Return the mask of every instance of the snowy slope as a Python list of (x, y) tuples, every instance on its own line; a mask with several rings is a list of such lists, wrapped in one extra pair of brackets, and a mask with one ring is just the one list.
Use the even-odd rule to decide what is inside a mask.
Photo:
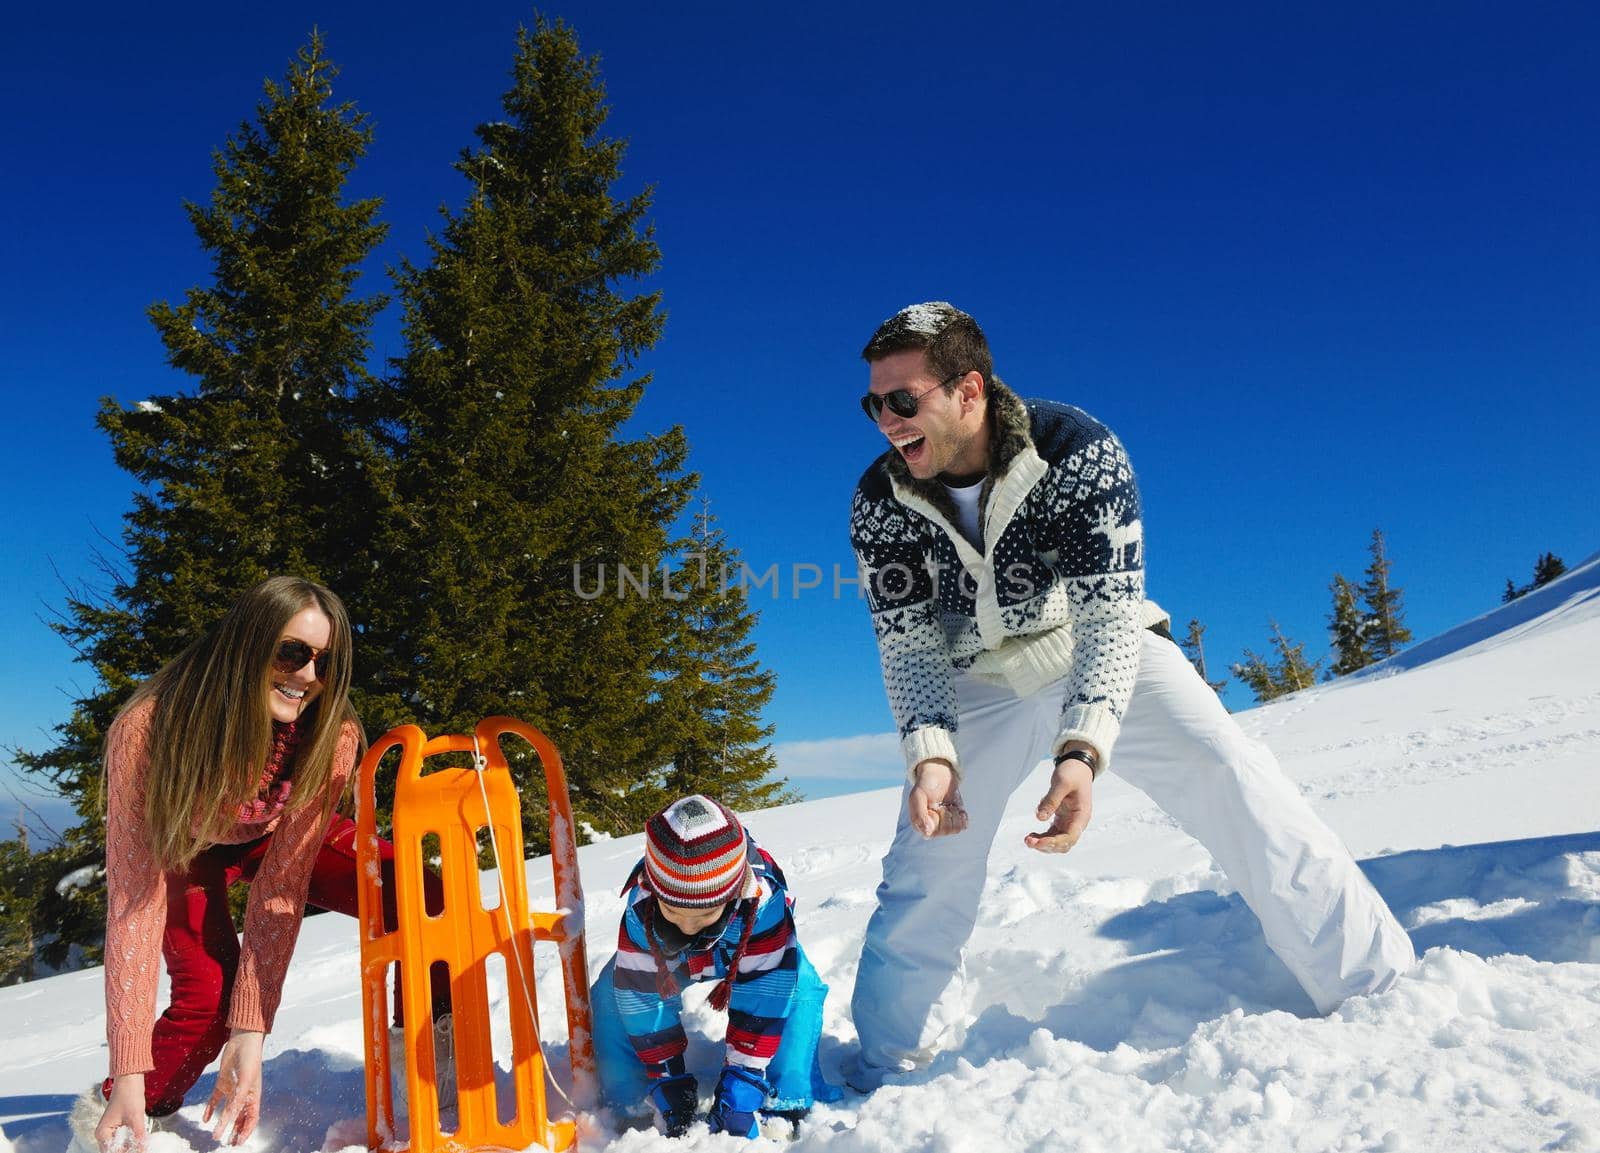
[[(1021, 847), (1045, 774), (1016, 795), (992, 859), (987, 901), (968, 961), (971, 1024), (963, 1047), (872, 1095), (818, 1108), (786, 1147), (805, 1150), (1275, 1150), (1600, 1150), (1600, 658), (1600, 554), (1554, 584), (1411, 650), (1367, 675), (1313, 689), (1242, 715), (1356, 852), (1425, 955), (1417, 970), (1391, 990), (1318, 1019), (1204, 853), (1136, 792), (1113, 778), (1101, 783), (1090, 833), (1067, 857), (1043, 857)], [(251, 1149), (315, 1150), (346, 1145), (363, 1110), (353, 924), (323, 916), (306, 923), (268, 1050), (266, 1120)], [(831, 987), (822, 1060), (831, 1072), (855, 1039), (847, 1012), (855, 962), (899, 799), (889, 789), (748, 815), (748, 823), (788, 871), (805, 946)], [(68, 1143), (63, 1116), (73, 1097), (105, 1068), (99, 970), (1, 990), (0, 1153), (59, 1153)], [(612, 950), (621, 884), (641, 849), (636, 836), (582, 849), (592, 965), (602, 965)], [(677, 1143), (601, 1115), (584, 1118), (584, 1148), (627, 1151), (737, 1148), (699, 1128)], [(153, 1153), (212, 1149), (193, 1106), (151, 1144)], [(546, 963), (538, 981), (542, 1005), (560, 1005), (559, 974)], [(548, 866), (528, 864), (537, 904), (551, 906)], [(690, 1030), (719, 1032), (712, 1014), (691, 994)], [(719, 1060), (714, 1045), (695, 1044), (690, 1057), (709, 1076)], [(546, 1036), (564, 1034), (556, 1010)], [(190, 1099), (204, 1102), (210, 1074)]]

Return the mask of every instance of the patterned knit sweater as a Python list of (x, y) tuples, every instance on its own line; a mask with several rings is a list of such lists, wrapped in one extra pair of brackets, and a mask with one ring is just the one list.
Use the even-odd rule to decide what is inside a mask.
[(1165, 618), (1145, 597), (1141, 508), (1137, 482), (1122, 445), (1110, 431), (1079, 409), (1052, 401), (1022, 401), (995, 377), (989, 388), (990, 435), (989, 470), (980, 498), (981, 552), (961, 534), (955, 504), (941, 483), (916, 480), (892, 449), (867, 468), (854, 493), (850, 530), (880, 653), (884, 680), (909, 774), (924, 758), (945, 758), (960, 771), (954, 737), (959, 727), (955, 681), (958, 669), (1028, 696), (1061, 679), (1065, 682), (1064, 707), (1054, 749), (1079, 740), (1096, 748), (1101, 766), (1108, 764), (1139, 666), (1140, 630)]
[[(152, 1070), (151, 1041), (169, 885), (182, 884), (182, 877), (164, 874), (151, 853), (143, 815), (149, 764), (147, 752), (157, 701), (148, 700), (121, 715), (108, 732), (106, 746), (108, 910), (104, 956), (107, 1031), (111, 1076)], [(229, 1012), (229, 1026), (238, 1029), (270, 1031), (280, 999), (285, 973), (300, 926), (312, 870), (325, 829), (320, 798), (285, 816), (283, 806), (289, 793), (279, 775), (292, 752), (294, 734), (278, 732), (263, 779), (259, 805), (251, 805), (220, 843), (243, 843), (275, 833), (250, 889), (241, 950)], [(355, 762), (360, 734), (347, 722), (336, 749), (329, 789), (341, 792)]]
[[(757, 903), (754, 925), (733, 980), (728, 1008), (725, 1062), (762, 1074), (777, 1050), (785, 1024), (795, 1005), (799, 956), (790, 900), (780, 870), (747, 834), (754, 886)], [(619, 1015), (635, 1051), (652, 1080), (685, 1072), (686, 1037), (680, 1021), (681, 996), (663, 997), (657, 982), (658, 968), (646, 920), (655, 897), (639, 883), (642, 861), (627, 889), (614, 972), (614, 987)], [(649, 916), (670, 983), (680, 990), (693, 982), (721, 980), (726, 975), (744, 927), (737, 901), (719, 923), (687, 940), (662, 916)]]

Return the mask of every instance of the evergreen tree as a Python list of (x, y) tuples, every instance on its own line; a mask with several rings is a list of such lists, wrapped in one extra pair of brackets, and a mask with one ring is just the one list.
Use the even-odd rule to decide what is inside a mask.
[(1234, 675), (1249, 687), (1259, 704), (1314, 685), (1322, 662), (1309, 662), (1305, 657), (1303, 644), (1294, 642), (1285, 635), (1276, 621), (1269, 622), (1272, 632), (1271, 645), (1276, 654), (1276, 661), (1246, 648), (1243, 661), (1233, 665)]
[(1289, 693), (1314, 686), (1323, 661), (1309, 662), (1305, 657), (1303, 644), (1291, 641), (1283, 632), (1276, 621), (1272, 621), (1273, 643), (1279, 655), (1279, 661), (1276, 676), (1283, 693)]
[(97, 826), (83, 825), (59, 835), (44, 825), (48, 843), (42, 848), (35, 848), (24, 815), (18, 815), (15, 838), (0, 843), (0, 985), (27, 981), (66, 968), (73, 968), (100, 960), (99, 940), (105, 924), (103, 891), (104, 853)]
[[(368, 638), (370, 725), (415, 721), (429, 732), (468, 732), (484, 715), (510, 713), (544, 730), (562, 752), (577, 818), (605, 831), (630, 833), (642, 824), (641, 801), (674, 753), (649, 728), (668, 635), (652, 592), (623, 589), (621, 569), (649, 581), (669, 551), (669, 531), (695, 484), (682, 470), (688, 447), (680, 428), (626, 439), (621, 433), (649, 378), (623, 379), (662, 330), (658, 295), (631, 290), (658, 267), (659, 251), (644, 220), (651, 194), (614, 198), (625, 144), (600, 134), (608, 114), (596, 58), (583, 56), (569, 27), (540, 19), (534, 31), (520, 30), (503, 120), (482, 125), (455, 165), (471, 186), (464, 208), (445, 212), (426, 267), (405, 263), (397, 274), (407, 346), (387, 385), (382, 427), (397, 470), (396, 515)], [(547, 845), (544, 807), (530, 796), (523, 810), (530, 850)], [(543, 783), (529, 756), (507, 745), (518, 778)], [(616, 582), (603, 596), (579, 596), (583, 573)]]
[(1244, 653), (1243, 660), (1232, 665), (1232, 674), (1250, 689), (1257, 703), (1262, 703), (1272, 700), (1279, 694), (1274, 678), (1272, 665), (1267, 658), (1251, 649), (1247, 648)]
[(1501, 604), (1510, 604), (1520, 596), (1526, 596), (1541, 585), (1547, 585), (1552, 580), (1566, 572), (1566, 562), (1552, 552), (1539, 553), (1539, 559), (1533, 562), (1533, 580), (1524, 585), (1515, 585), (1511, 578), (1506, 576), (1506, 592), (1501, 593)]
[(1367, 622), (1358, 605), (1356, 588), (1341, 574), (1335, 574), (1331, 584), (1332, 610), (1329, 621), (1335, 660), (1329, 674), (1330, 678), (1350, 674), (1372, 663), (1367, 636)]
[(1532, 580), (1528, 585), (1518, 586), (1508, 577), (1502, 598), (1502, 603), (1509, 603), (1535, 589), (1556, 579), (1568, 570), (1562, 559), (1551, 552), (1545, 552), (1537, 559), (1534, 567)]
[(696, 791), (712, 796), (735, 809), (764, 808), (798, 799), (784, 789), (784, 781), (769, 779), (777, 766), (767, 739), (773, 728), (760, 723), (760, 713), (774, 690), (774, 675), (760, 667), (749, 635), (760, 615), (748, 605), (744, 585), (737, 580), (740, 553), (728, 544), (710, 511), (709, 502), (703, 499), (681, 559), (685, 563), (658, 604), (668, 616), (666, 676), (662, 680), (651, 729), (671, 755), (659, 804)]
[[(40, 753), (16, 752), (17, 762), (70, 797), (86, 824), (66, 837), (79, 855), (100, 853), (100, 749), (105, 730), (132, 688), (211, 626), (238, 593), (272, 572), (292, 572), (325, 581), (358, 604), (371, 559), (361, 528), (377, 504), (381, 470), (358, 428), (352, 406), (364, 385), (369, 325), (384, 300), (354, 296), (359, 264), (383, 236), (376, 200), (343, 201), (344, 183), (371, 140), (366, 118), (351, 105), (330, 103), (335, 70), (315, 32), (279, 83), (268, 81), (255, 112), (213, 157), (217, 184), (207, 205), (185, 204), (201, 245), (212, 259), (212, 281), (189, 291), (182, 305), (157, 304), (149, 311), (172, 366), (195, 377), (194, 392), (153, 397), (126, 407), (106, 397), (96, 420), (111, 440), (116, 460), (139, 484), (125, 520), (121, 561), (102, 560), (110, 593), (70, 588), (65, 611), (54, 626), (99, 681), (57, 731), (57, 745)], [(103, 889), (97, 886), (78, 903), (88, 924), (103, 927)]]
[(39, 857), (31, 851), (26, 823), (19, 817), (16, 822), (16, 837), (0, 843), (0, 986), (31, 980), (36, 976), (36, 950), (34, 934), (34, 904), (42, 887), (38, 869)]
[(1203, 642), (1205, 627), (1195, 618), (1190, 619), (1186, 636), (1178, 643), (1203, 680), (1219, 695), (1227, 683), (1227, 678), (1213, 683), (1208, 678)]
[(1561, 559), (1551, 552), (1546, 552), (1540, 556), (1534, 567), (1532, 587), (1537, 588), (1549, 583), (1562, 575), (1567, 571), (1567, 567)]
[(1368, 653), (1372, 660), (1381, 660), (1393, 655), (1412, 639), (1411, 631), (1405, 626), (1402, 599), (1403, 590), (1390, 582), (1391, 564), (1386, 554), (1383, 533), (1375, 528), (1370, 546), (1372, 560), (1365, 572), (1365, 578), (1359, 589), (1365, 616), (1365, 636)]

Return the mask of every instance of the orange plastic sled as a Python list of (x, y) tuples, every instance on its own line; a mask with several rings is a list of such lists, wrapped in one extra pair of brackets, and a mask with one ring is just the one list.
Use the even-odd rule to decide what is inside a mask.
[[(370, 747), (360, 766), (357, 784), (358, 870), (369, 1149), (445, 1153), (498, 1149), (520, 1150), (535, 1144), (562, 1151), (576, 1144), (576, 1118), (549, 1119), (545, 1060), (538, 1033), (533, 942), (557, 943), (563, 972), (574, 1102), (592, 1105), (595, 1085), (581, 889), (566, 781), (557, 749), (541, 732), (511, 717), (489, 717), (476, 726), (476, 737), (445, 735), (430, 740), (416, 725), (399, 726)], [(520, 803), (499, 739), (510, 732), (534, 746), (546, 775), (557, 911), (530, 913), (527, 900)], [(441, 1129), (430, 996), (430, 971), (440, 962), (448, 967), (454, 1028), (458, 1124), (452, 1133)], [(393, 813), (397, 930), (384, 928), (375, 804), (375, 777), (381, 759), (396, 746), (402, 750)], [(514, 1101), (497, 1102), (487, 971), (490, 957), (501, 958), (509, 1010)], [(410, 1145), (396, 1129), (388, 1039), (391, 1014), (387, 977), (393, 964), (400, 964)], [(443, 909), (428, 910), (424, 892), (424, 837), (435, 836), (444, 891)], [(482, 893), (477, 851), (491, 826), (501, 864), (499, 894)], [(442, 768), (422, 776), (423, 761), (440, 753), (474, 753), (479, 768)]]

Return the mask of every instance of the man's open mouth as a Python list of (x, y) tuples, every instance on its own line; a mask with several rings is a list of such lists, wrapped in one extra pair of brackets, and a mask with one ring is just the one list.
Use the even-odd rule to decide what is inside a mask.
[(893, 438), (891, 442), (894, 448), (907, 460), (913, 459), (921, 452), (925, 444), (925, 437), (920, 435), (898, 438)]

